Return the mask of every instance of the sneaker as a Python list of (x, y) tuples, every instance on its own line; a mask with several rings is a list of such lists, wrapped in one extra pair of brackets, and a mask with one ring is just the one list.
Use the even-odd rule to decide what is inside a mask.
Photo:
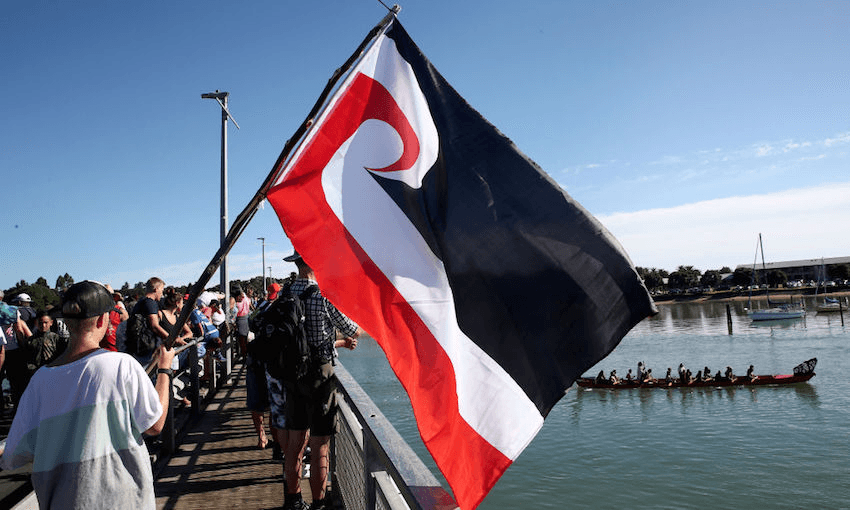
[(309, 506), (302, 498), (300, 492), (290, 500), (285, 502), (283, 506), (283, 510), (309, 510)]
[(220, 351), (216, 351), (213, 356), (213, 358), (217, 361), (222, 362), (226, 362), (226, 358), (224, 357)]
[(333, 510), (333, 505), (329, 498), (326, 496), (324, 499), (315, 501), (310, 505), (309, 510)]

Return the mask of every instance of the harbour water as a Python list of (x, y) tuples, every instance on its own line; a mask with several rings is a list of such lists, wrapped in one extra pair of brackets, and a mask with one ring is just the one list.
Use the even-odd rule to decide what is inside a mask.
[[(615, 368), (620, 376), (643, 360), (657, 378), (681, 362), (694, 371), (708, 365), (713, 373), (729, 365), (740, 375), (753, 363), (757, 374), (789, 374), (799, 362), (818, 357), (817, 374), (809, 383), (783, 387), (601, 390), (585, 390), (574, 386), (551, 412), (541, 432), (505, 474), (479, 508), (484, 509), (529, 508), (696, 508), (850, 509), (850, 313), (845, 313), (846, 328), (837, 314), (817, 315), (813, 312), (800, 321), (754, 324), (745, 316), (744, 303), (733, 303), (733, 335), (728, 335), (725, 303), (685, 303), (660, 306), (660, 314), (637, 325), (608, 357), (586, 372), (588, 376)], [(436, 475), (443, 480), (418, 435), (407, 398), (375, 341), (366, 337), (355, 352), (341, 352), (342, 362)]]

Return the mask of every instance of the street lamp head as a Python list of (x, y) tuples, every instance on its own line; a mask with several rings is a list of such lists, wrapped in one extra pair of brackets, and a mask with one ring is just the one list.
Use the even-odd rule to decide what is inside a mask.
[(214, 92), (201, 94), (201, 98), (210, 99), (218, 99), (222, 100), (227, 98), (229, 96), (229, 92), (222, 92), (217, 90)]

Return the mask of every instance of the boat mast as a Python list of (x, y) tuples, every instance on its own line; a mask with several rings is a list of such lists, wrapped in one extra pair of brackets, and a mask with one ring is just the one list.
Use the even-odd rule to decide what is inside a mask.
[(754, 255), (754, 259), (751, 276), (751, 281), (748, 290), (748, 302), (747, 309), (752, 310), (751, 300), (752, 294), (752, 289), (755, 284), (756, 280), (756, 266), (759, 253), (759, 248), (761, 241), (761, 234), (759, 234), (759, 243), (757, 243), (756, 250)]
[(767, 278), (766, 267), (763, 248), (762, 237), (761, 233), (759, 233), (759, 246), (761, 253), (762, 258), (763, 276), (765, 279), (767, 287), (766, 289), (766, 295), (769, 308), (771, 305), (769, 297), (769, 283), (767, 282)]

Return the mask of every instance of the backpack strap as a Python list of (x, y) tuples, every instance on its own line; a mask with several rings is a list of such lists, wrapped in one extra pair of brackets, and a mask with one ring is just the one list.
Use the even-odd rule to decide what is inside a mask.
[(282, 294), (286, 292), (287, 294), (290, 290), (292, 285), (292, 282), (286, 282), (280, 290), (278, 294), (278, 297)]
[(310, 284), (299, 296), (302, 302), (311, 297), (318, 291), (318, 286), (315, 284)]

